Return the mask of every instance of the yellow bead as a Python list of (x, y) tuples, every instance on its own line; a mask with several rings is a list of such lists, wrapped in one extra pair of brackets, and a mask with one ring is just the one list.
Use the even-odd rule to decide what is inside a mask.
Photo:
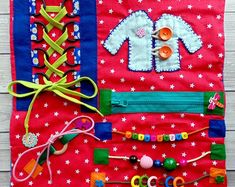
[[(138, 187), (140, 186), (135, 184), (136, 179), (137, 180), (139, 181), (140, 177), (141, 176), (135, 175), (131, 180), (131, 187)], [(137, 183), (139, 184), (139, 182)]]
[(189, 133), (185, 132), (180, 133), (182, 134), (182, 138), (186, 140), (187, 138), (188, 140), (188, 134)]
[(144, 134), (138, 134), (138, 139), (139, 141), (143, 141), (144, 139)]

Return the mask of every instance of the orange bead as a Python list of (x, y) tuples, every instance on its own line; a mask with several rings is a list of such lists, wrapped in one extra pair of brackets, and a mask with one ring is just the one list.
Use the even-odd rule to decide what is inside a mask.
[(159, 50), (159, 56), (162, 60), (166, 60), (172, 56), (173, 52), (173, 51), (169, 46), (165, 45), (166, 46), (162, 46)]
[(173, 31), (168, 27), (163, 27), (165, 28), (161, 28), (159, 31), (159, 38), (164, 41), (166, 41), (172, 38), (173, 34)]
[(127, 139), (131, 139), (132, 137), (132, 133), (130, 131), (126, 131), (125, 136)]
[(163, 140), (163, 135), (157, 135), (157, 140), (158, 142), (162, 142)]

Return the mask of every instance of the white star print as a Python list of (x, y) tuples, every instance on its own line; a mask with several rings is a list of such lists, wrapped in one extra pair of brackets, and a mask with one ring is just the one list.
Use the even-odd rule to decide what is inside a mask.
[(164, 120), (165, 119), (165, 115), (161, 115), (161, 119)]
[(110, 9), (109, 12), (111, 14), (113, 14), (113, 9)]
[(168, 10), (172, 10), (172, 6), (168, 6)]
[(16, 139), (20, 139), (20, 135), (18, 135), (20, 134), (16, 135)]
[(16, 115), (15, 118), (16, 119), (18, 120), (20, 117), (20, 115)]
[(208, 85), (213, 88), (215, 86), (213, 85), (215, 84), (211, 83)]
[(170, 86), (170, 89), (174, 89), (175, 87), (172, 83)]
[(151, 86), (150, 89), (150, 90), (154, 91), (152, 90), (155, 90), (155, 86)]
[(175, 124), (171, 124), (171, 128), (175, 128)]
[(155, 145), (156, 144), (152, 145), (152, 149), (154, 150), (158, 147)]
[(79, 150), (77, 150), (79, 149), (75, 150), (75, 154), (79, 154)]
[(210, 49), (214, 46), (212, 44), (208, 44), (207, 48)]
[(70, 163), (69, 159), (68, 161), (67, 159), (65, 162), (66, 165), (69, 165)]
[(202, 18), (201, 15), (198, 15), (197, 18), (199, 20)]
[(84, 163), (85, 162), (87, 165), (89, 163), (89, 159), (85, 159)]
[(143, 121), (147, 118), (145, 116), (141, 116), (141, 120)]
[(182, 157), (186, 157), (188, 155), (184, 152), (180, 155), (182, 155)]
[(146, 78), (142, 76), (141, 78), (140, 76), (140, 81), (144, 81), (145, 79)]
[(126, 118), (124, 116), (122, 119), (122, 122), (126, 122)]
[(212, 5), (209, 4), (207, 7), (209, 8), (207, 9), (212, 9)]
[(33, 182), (31, 181), (27, 184), (30, 186), (34, 185), (33, 184)]
[(124, 176), (124, 180), (126, 181), (130, 178), (128, 176)]
[(150, 14), (152, 12), (152, 8), (149, 8), (148, 11)]
[(205, 137), (206, 135), (205, 131), (204, 133), (203, 131), (201, 134), (202, 137)]
[(192, 9), (192, 5), (188, 5), (188, 9)]
[(185, 177), (188, 175), (187, 172), (183, 172), (182, 175)]
[(135, 125), (134, 127), (133, 125), (132, 130), (135, 131), (136, 129)]
[(159, 78), (161, 79), (159, 80), (163, 80), (164, 78), (164, 76), (162, 74)]
[(162, 158), (166, 158), (166, 154), (164, 152), (162, 155)]
[(101, 59), (100, 63), (103, 64), (105, 64), (105, 60), (103, 59)]
[(137, 148), (135, 145), (133, 146), (132, 147), (133, 150), (137, 150)]
[(61, 174), (61, 170), (57, 170), (57, 174), (60, 175)]
[(69, 179), (65, 181), (67, 182), (65, 183), (70, 184), (71, 182), (71, 180)]
[(190, 85), (190, 88), (194, 88), (195, 86), (194, 82), (193, 84), (192, 82)]
[(207, 27), (209, 29), (213, 28), (212, 27), (212, 24), (208, 24)]
[(114, 167), (114, 171), (118, 171), (120, 169), (118, 167)]
[(101, 84), (105, 84), (106, 82), (103, 78), (101, 81)]
[(120, 81), (120, 82), (124, 83), (125, 82), (125, 78), (121, 78)]
[(44, 108), (47, 108), (48, 107), (48, 103), (45, 103), (44, 106)]
[(39, 114), (36, 114), (35, 117), (36, 118), (38, 119), (40, 117)]
[(60, 114), (58, 112), (54, 112), (54, 116), (58, 117), (57, 116)]
[(200, 78), (203, 78), (203, 76), (204, 75), (200, 74), (199, 73), (198, 78), (202, 79)]
[(115, 72), (114, 68), (113, 70), (112, 68), (110, 71), (111, 74), (114, 74)]
[(185, 77), (183, 76), (185, 75), (181, 74), (178, 76), (182, 79)]
[(131, 92), (135, 92), (135, 88), (133, 87), (131, 87)]
[(90, 179), (88, 178), (84, 181), (86, 181), (86, 183), (90, 183)]
[(118, 148), (117, 147), (113, 147), (113, 151), (116, 152), (117, 152)]

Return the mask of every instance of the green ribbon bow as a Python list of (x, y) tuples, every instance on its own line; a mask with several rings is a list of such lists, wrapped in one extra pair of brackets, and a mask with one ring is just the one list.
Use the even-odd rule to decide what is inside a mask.
[[(24, 123), (24, 125), (26, 132), (26, 136), (28, 135), (29, 131), (29, 121), (33, 106), (34, 103), (39, 94), (46, 91), (53, 92), (57, 95), (67, 100), (72, 102), (86, 107), (91, 110), (96, 112), (102, 116), (104, 115), (98, 110), (98, 109), (79, 100), (74, 97), (76, 97), (87, 99), (91, 99), (97, 96), (98, 92), (98, 88), (96, 84), (93, 80), (88, 77), (82, 77), (71, 82), (66, 82), (67, 80), (66, 76), (61, 78), (58, 82), (52, 82), (48, 80), (44, 77), (43, 79), (45, 83), (46, 84), (38, 84), (26, 81), (18, 80), (11, 82), (8, 86), (8, 92), (13, 96), (19, 98), (23, 98), (28, 97), (33, 95), (33, 98), (28, 108), (28, 109)], [(83, 81), (89, 81), (92, 85), (94, 89), (94, 91), (93, 95), (86, 95), (76, 91), (70, 89), (70, 87), (82, 82)], [(35, 90), (27, 93), (19, 94), (13, 91), (12, 87), (17, 84), (18, 84), (22, 85), (27, 88), (28, 88)]]

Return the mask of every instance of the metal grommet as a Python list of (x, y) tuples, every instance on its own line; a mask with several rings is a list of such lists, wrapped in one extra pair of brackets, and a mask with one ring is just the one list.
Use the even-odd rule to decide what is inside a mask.
[[(46, 9), (46, 4), (45, 0), (41, 0), (43, 8)], [(40, 13), (34, 13), (36, 14), (32, 14), (32, 16), (37, 17), (41, 15)]]
[[(74, 24), (73, 25), (78, 22), (74, 21), (69, 21), (71, 22), (67, 22), (64, 26), (62, 30), (62, 32), (66, 32), (65, 31), (68, 25)], [(68, 38), (67, 40), (68, 42), (73, 43), (79, 41), (79, 39), (70, 39)]]
[[(64, 50), (63, 54), (67, 53), (69, 50), (74, 49), (75, 51), (76, 47), (77, 46), (70, 46)], [(73, 63), (75, 64), (71, 64), (67, 61), (66, 60), (65, 64), (71, 67), (74, 67), (78, 65), (78, 64)]]
[[(46, 33), (48, 33), (48, 31), (45, 24), (44, 23), (39, 21), (36, 21), (31, 24), (34, 24), (41, 25), (42, 26)], [(31, 41), (35, 41), (33, 42), (39, 43), (43, 41), (44, 40), (42, 37), (41, 39), (33, 40)]]
[[(70, 18), (74, 18), (79, 16), (79, 14), (77, 14), (69, 13), (71, 14), (67, 13), (66, 16)], [(65, 4), (67, 0), (63, 0), (62, 5), (61, 3), (61, 8), (65, 7)]]
[(57, 155), (62, 155), (63, 154), (67, 151), (68, 147), (68, 143), (66, 144), (65, 144), (61, 150), (57, 150), (52, 154), (59, 156)]
[[(49, 56), (47, 52), (42, 48), (36, 48), (32, 50), (35, 51), (39, 51), (43, 52), (44, 55), (46, 55), (46, 58), (49, 63)], [(45, 64), (41, 65), (43, 66), (33, 66), (36, 68), (40, 69), (45, 68)]]

